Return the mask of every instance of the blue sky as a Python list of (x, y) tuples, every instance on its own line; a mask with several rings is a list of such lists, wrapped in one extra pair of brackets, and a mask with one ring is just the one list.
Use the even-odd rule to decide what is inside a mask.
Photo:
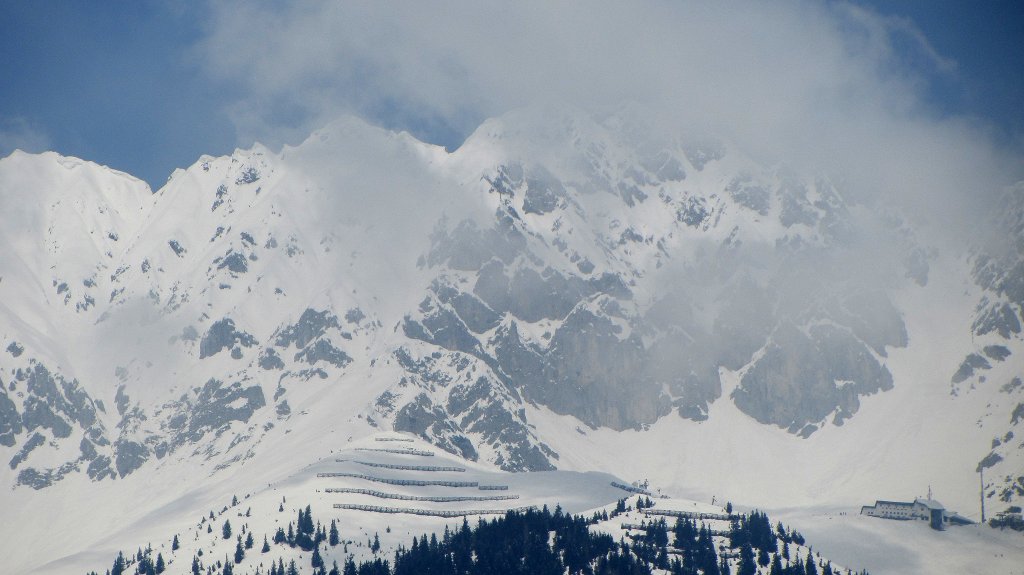
[[(291, 52), (291, 46), (308, 44), (301, 27), (324, 12), (318, 2), (305, 0), (285, 9), (281, 3), (195, 4), (187, 8), (159, 0), (111, 2), (58, 1), (1, 3), (0, 10), (0, 156), (19, 146), (34, 151), (51, 149), (125, 170), (159, 187), (175, 167), (191, 165), (201, 153), (225, 154), (258, 138), (273, 146), (296, 141), (335, 113), (355, 113), (389, 128), (407, 129), (423, 139), (454, 147), (486, 116), (530, 101), (526, 91), (520, 94), (492, 76), (496, 67), (545, 87), (558, 83), (556, 71), (538, 70), (528, 55), (488, 65), (473, 60), (475, 36), (468, 32), (458, 37), (465, 45), (439, 48), (446, 41), (428, 33), (410, 39), (418, 27), (443, 31), (444, 24), (400, 14), (346, 14), (349, 20), (365, 17), (377, 36), (356, 37), (361, 28), (338, 30), (355, 38), (324, 48), (315, 43), (297, 60), (286, 60), (273, 51)], [(878, 0), (853, 5), (868, 8), (869, 25), (856, 16), (858, 31), (840, 33), (843, 42), (854, 42), (875, 24), (884, 27), (886, 55), (872, 57), (883, 99), (889, 77), (912, 79), (898, 89), (913, 92), (907, 113), (937, 120), (964, 116), (999, 145), (1019, 150), (1024, 128), (1024, 3), (1006, 0), (976, 2), (911, 0), (892, 2)], [(813, 12), (812, 25), (828, 32), (851, 20), (845, 4), (793, 2), (787, 22), (799, 21), (801, 12)], [(524, 17), (470, 11), (466, 24), (500, 22), (502, 15), (533, 31), (544, 26)], [(582, 45), (575, 68), (588, 69), (585, 30), (570, 50)], [(647, 2), (653, 13), (680, 13), (680, 24), (688, 21), (686, 10)], [(291, 70), (317, 58), (332, 61), (301, 76)], [(595, 84), (591, 92), (607, 89), (610, 97), (633, 97), (610, 84)], [(392, 16), (403, 34), (386, 37)], [(579, 97), (569, 86), (557, 93), (569, 100)], [(573, 79), (576, 85), (588, 85), (589, 77)], [(715, 114), (731, 114), (725, 105)], [(409, 50), (391, 48), (408, 42)], [(595, 66), (594, 77), (605, 71)]]

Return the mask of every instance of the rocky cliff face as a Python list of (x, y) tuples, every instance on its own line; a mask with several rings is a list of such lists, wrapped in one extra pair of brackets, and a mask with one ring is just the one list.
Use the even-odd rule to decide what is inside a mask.
[[(723, 143), (639, 139), (617, 119), (598, 121), (572, 112), (554, 117), (524, 112), (487, 122), (454, 154), (353, 121), (340, 122), (277, 154), (258, 148), (221, 158), (202, 158), (154, 194), (130, 177), (90, 164), (53, 157), (13, 156), (0, 162), (0, 194), (5, 206), (24, 200), (36, 224), (3, 232), (14, 251), (4, 261), (0, 323), (0, 450), (10, 455), (10, 483), (42, 488), (78, 471), (97, 481), (125, 478), (141, 467), (179, 458), (204, 458), (218, 468), (259, 456), (263, 443), (333, 417), (415, 433), (448, 451), (510, 470), (551, 470), (565, 460), (529, 417), (538, 408), (594, 429), (645, 430), (667, 417), (706, 422), (717, 402), (732, 402), (746, 417), (805, 439), (857, 417), (866, 396), (882, 396), (900, 384), (889, 366), (892, 350), (915, 350), (897, 295), (910, 288), (926, 290), (935, 251), (915, 240), (910, 224), (879, 205), (852, 204), (828, 178), (757, 165)], [(984, 340), (953, 377), (954, 393), (995, 362), (1018, 367), (1023, 299), (1020, 211), (1003, 211), (1014, 244), (1004, 251), (974, 251), (971, 281), (980, 289), (976, 318), (962, 329)], [(1020, 462), (1020, 453), (1006, 454), (1009, 429), (991, 456)], [(89, 172), (83, 180), (67, 180), (67, 170)], [(49, 197), (24, 192), (51, 185)], [(1007, 398), (1021, 387), (1006, 382)]]

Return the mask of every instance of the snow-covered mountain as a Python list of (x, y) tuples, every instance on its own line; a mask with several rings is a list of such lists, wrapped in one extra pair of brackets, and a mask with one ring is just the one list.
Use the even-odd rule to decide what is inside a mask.
[[(0, 240), (0, 438), (5, 510), (66, 505), (66, 524), (108, 530), (191, 493), (250, 490), (290, 471), (291, 463), (325, 457), (343, 441), (381, 429), (410, 432), (455, 455), (508, 471), (601, 470), (629, 480), (647, 478), (678, 493), (775, 506), (867, 503), (878, 497), (909, 498), (932, 486), (940, 499), (968, 516), (976, 508), (979, 469), (991, 511), (1024, 498), (1024, 343), (1024, 187), (1008, 190), (978, 245), (930, 245), (913, 220), (892, 206), (863, 200), (826, 176), (759, 164), (727, 143), (678, 135), (658, 139), (627, 114), (598, 119), (572, 110), (527, 110), (487, 121), (454, 153), (350, 119), (339, 120), (279, 153), (258, 146), (176, 171), (156, 193), (131, 176), (78, 159), (18, 152), (0, 161)], [(86, 500), (115, 494), (110, 514), (89, 515)], [(0, 528), (5, 542), (32, 536), (16, 525)], [(172, 493), (152, 494), (154, 480)]]

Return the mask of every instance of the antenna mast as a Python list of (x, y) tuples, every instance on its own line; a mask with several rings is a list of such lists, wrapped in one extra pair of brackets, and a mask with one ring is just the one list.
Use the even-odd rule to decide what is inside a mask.
[(985, 504), (984, 489), (984, 468), (979, 469), (980, 479), (980, 492), (981, 514), (981, 523), (984, 524), (986, 520), (985, 519), (985, 509), (984, 502)]

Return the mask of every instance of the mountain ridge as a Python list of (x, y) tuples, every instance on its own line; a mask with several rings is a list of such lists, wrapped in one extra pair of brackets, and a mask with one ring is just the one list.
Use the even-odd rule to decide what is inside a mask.
[[(323, 435), (385, 428), (411, 432), (448, 451), (508, 470), (591, 469), (648, 476), (679, 490), (727, 489), (738, 500), (753, 495), (756, 482), (735, 477), (727, 462), (756, 460), (755, 468), (781, 481), (792, 468), (808, 468), (807, 476), (776, 494), (778, 504), (863, 499), (882, 489), (933, 481), (964, 508), (976, 501), (975, 465), (988, 456), (989, 501), (1007, 505), (1024, 495), (1015, 487), (1023, 455), (1014, 436), (1023, 350), (1011, 320), (985, 323), (990, 315), (1019, 318), (1023, 304), (1014, 288), (1021, 247), (1014, 243), (1000, 259), (944, 252), (918, 242), (913, 224), (881, 206), (845, 201), (843, 191), (820, 175), (801, 176), (781, 167), (760, 167), (722, 143), (642, 139), (643, 128), (620, 119), (559, 113), (525, 112), (486, 122), (454, 153), (350, 119), (340, 121), (277, 153), (259, 146), (221, 158), (204, 156), (153, 193), (140, 181), (88, 164), (18, 153), (0, 161), (0, 206), (12, 205), (21, 189), (60, 181), (53, 171), (83, 169), (102, 175), (49, 187), (97, 195), (119, 182), (148, 202), (78, 206), (93, 220), (69, 219), (3, 233), (22, 264), (1, 256), (0, 307), (0, 449), (11, 461), (0, 474), (17, 500), (28, 485), (46, 492), (75, 476), (127, 482), (148, 466), (170, 473), (202, 460), (205, 477), (275, 460), (269, 446), (302, 445), (316, 454), (330, 449)], [(973, 353), (977, 367), (955, 383), (960, 364)], [(845, 469), (844, 450), (869, 469)], [(936, 412), (951, 416), (950, 430), (929, 420)], [(22, 165), (39, 159), (58, 167), (32, 171)], [(635, 447), (678, 444), (677, 453)], [(1021, 238), (1010, 208), (1004, 225)], [(886, 424), (909, 435), (879, 434)], [(948, 441), (956, 436), (965, 447), (951, 452)]]

